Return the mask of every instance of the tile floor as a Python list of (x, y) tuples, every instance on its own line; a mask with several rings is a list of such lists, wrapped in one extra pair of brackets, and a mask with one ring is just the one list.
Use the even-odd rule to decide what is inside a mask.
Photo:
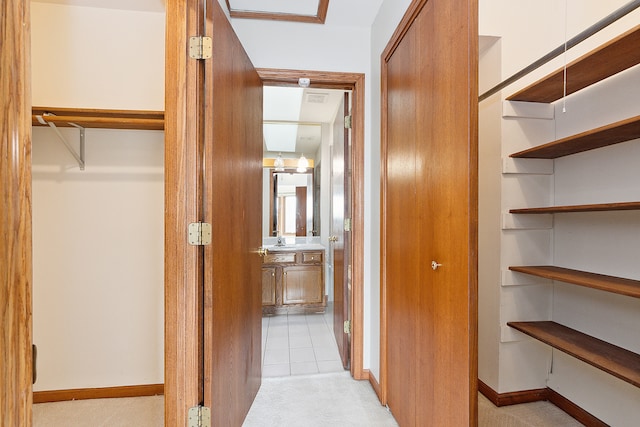
[(325, 313), (315, 314), (286, 314), (274, 316), (265, 316), (262, 320), (262, 369), (262, 377), (276, 377), (298, 375), (306, 375), (320, 373), (339, 372), (343, 371), (342, 365), (333, 333), (332, 324), (332, 312), (330, 306)]

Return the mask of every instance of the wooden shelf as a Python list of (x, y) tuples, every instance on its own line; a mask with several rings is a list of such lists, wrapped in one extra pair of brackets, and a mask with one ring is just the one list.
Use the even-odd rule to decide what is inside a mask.
[(640, 138), (640, 116), (636, 116), (631, 118), (584, 132), (519, 152), (510, 155), (509, 157), (522, 158), (553, 159), (590, 150), (604, 147)]
[[(567, 96), (640, 63), (640, 24), (632, 29), (586, 54), (567, 65)], [(563, 97), (564, 75), (564, 69), (562, 68), (510, 96), (506, 100), (548, 103), (553, 102)]]
[(509, 266), (510, 270), (518, 272), (586, 287), (637, 298), (640, 298), (640, 281), (636, 280), (604, 275), (565, 268), (553, 266)]
[(48, 126), (40, 122), (39, 117), (48, 123), (52, 123), (59, 127), (73, 127), (72, 123), (85, 128), (98, 128), (121, 129), (144, 130), (164, 130), (164, 111), (130, 110), (79, 109), (71, 108), (32, 107), (32, 122), (33, 126)]
[(640, 387), (640, 355), (557, 323), (550, 321), (542, 321), (538, 322), (507, 322), (508, 325), (532, 337), (610, 374), (637, 387)]
[(584, 212), (611, 211), (636, 210), (640, 210), (640, 202), (619, 202), (617, 203), (591, 204), (580, 205), (560, 206), (529, 208), (510, 209), (509, 212), (513, 214), (550, 214), (561, 213)]

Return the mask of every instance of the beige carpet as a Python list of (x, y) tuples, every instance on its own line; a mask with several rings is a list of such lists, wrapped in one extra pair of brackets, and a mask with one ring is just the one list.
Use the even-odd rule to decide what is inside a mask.
[[(249, 413), (243, 427), (313, 427), (317, 426), (328, 427), (338, 426), (395, 427), (397, 423), (386, 409), (380, 405), (370, 385), (366, 382), (352, 380), (347, 373), (330, 374), (263, 379), (263, 384)], [(39, 404), (33, 405), (33, 427), (163, 427), (163, 396), (115, 399), (100, 399)], [(538, 402), (498, 408), (479, 394), (479, 427), (570, 427), (582, 425), (549, 402)]]

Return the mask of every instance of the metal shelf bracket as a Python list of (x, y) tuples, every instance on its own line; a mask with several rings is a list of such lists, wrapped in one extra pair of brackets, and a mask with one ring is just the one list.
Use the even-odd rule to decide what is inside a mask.
[(53, 114), (45, 114), (36, 116), (38, 121), (43, 125), (47, 125), (52, 128), (58, 137), (63, 143), (67, 149), (77, 161), (80, 170), (83, 171), (85, 170), (85, 128), (74, 123), (69, 122), (69, 125), (73, 126), (79, 130), (79, 153), (77, 153), (71, 145), (65, 138), (55, 124), (51, 122), (47, 122), (42, 116), (53, 116)]

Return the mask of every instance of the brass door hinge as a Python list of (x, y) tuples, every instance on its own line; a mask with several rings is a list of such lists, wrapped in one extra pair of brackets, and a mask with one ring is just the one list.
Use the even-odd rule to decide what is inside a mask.
[(210, 408), (203, 406), (197, 406), (189, 408), (188, 413), (188, 427), (211, 427), (211, 412)]
[(195, 223), (190, 223), (188, 227), (188, 244), (196, 246), (203, 246), (211, 244), (211, 239), (212, 229), (211, 224), (202, 222), (197, 222)]
[(349, 320), (345, 320), (344, 323), (344, 333), (347, 334), (351, 334), (351, 321)]
[(208, 59), (212, 57), (212, 38), (205, 36), (195, 36), (189, 38), (189, 54), (190, 58), (200, 60), (204, 59)]

